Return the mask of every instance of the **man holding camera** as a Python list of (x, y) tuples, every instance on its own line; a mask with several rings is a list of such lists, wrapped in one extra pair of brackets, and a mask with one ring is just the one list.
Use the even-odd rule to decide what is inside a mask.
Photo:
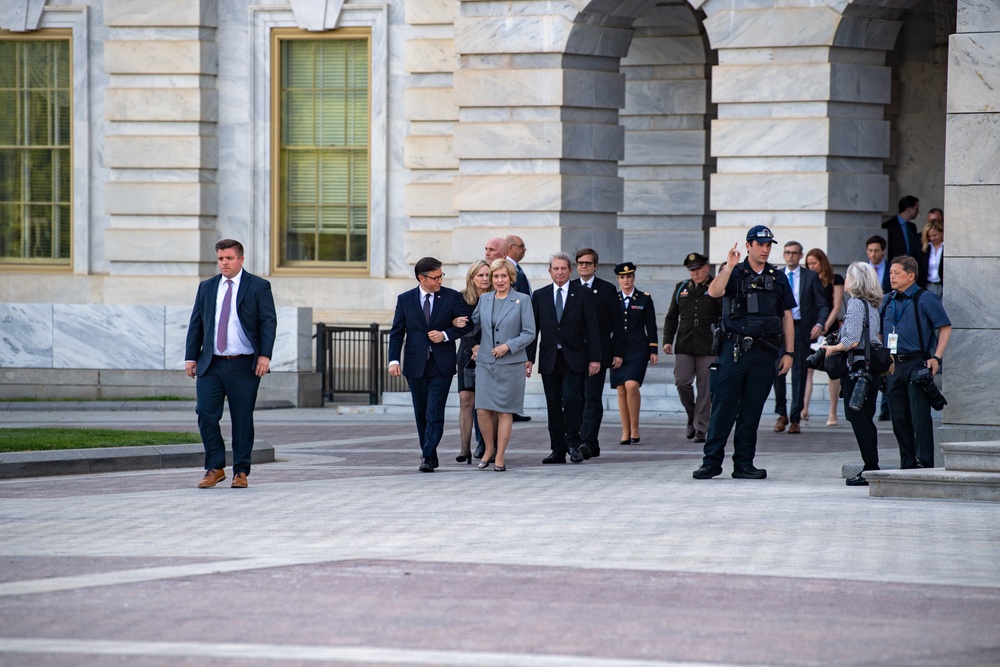
[(932, 394), (936, 409), (943, 407), (943, 399), (931, 380), (940, 369), (941, 361), (951, 334), (951, 323), (939, 299), (935, 294), (917, 286), (918, 262), (912, 256), (904, 255), (892, 260), (889, 272), (892, 291), (886, 295), (880, 310), (884, 343), (892, 354), (895, 369), (887, 378), (887, 392), (893, 431), (899, 445), (902, 469), (934, 467), (933, 427), (931, 418)]

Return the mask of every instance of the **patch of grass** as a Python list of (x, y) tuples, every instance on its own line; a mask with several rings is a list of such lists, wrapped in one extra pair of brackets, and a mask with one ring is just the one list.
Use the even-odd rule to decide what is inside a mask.
[(134, 397), (110, 398), (95, 399), (91, 398), (52, 398), (22, 397), (6, 398), (0, 399), (0, 403), (5, 402), (117, 402), (140, 401), (195, 401), (194, 397), (186, 397), (178, 396), (164, 395), (162, 396)]
[(0, 428), (0, 452), (55, 450), (173, 444), (201, 443), (200, 435), (190, 432), (161, 432), (103, 429), (49, 428)]

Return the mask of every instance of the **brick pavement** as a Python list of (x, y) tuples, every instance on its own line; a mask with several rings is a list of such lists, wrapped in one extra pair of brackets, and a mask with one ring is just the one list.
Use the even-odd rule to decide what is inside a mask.
[[(418, 450), (411, 420), (368, 415), (337, 416), (331, 409), (258, 412), (258, 436), (275, 445), (278, 462), (254, 467), (248, 490), (194, 490), (198, 471), (172, 470), (0, 481), (0, 665), (228, 665), (243, 662), (280, 665), (672, 665), (1000, 665), (1000, 519), (990, 503), (871, 499), (863, 489), (844, 487), (839, 466), (859, 457), (849, 429), (806, 428), (800, 437), (762, 431), (757, 464), (769, 469), (769, 480), (690, 479), (700, 453), (683, 435), (682, 425), (665, 420), (644, 424), (641, 447), (605, 446), (602, 458), (579, 465), (541, 466), (548, 439), (543, 421), (517, 424), (505, 474), (454, 463), (457, 435), (449, 422), (440, 470), (432, 476), (416, 472)], [(185, 414), (4, 414), (5, 423), (69, 423), (193, 428), (193, 416)], [(891, 433), (884, 431), (882, 455), (890, 463), (895, 457)], [(614, 422), (601, 435), (616, 442)]]

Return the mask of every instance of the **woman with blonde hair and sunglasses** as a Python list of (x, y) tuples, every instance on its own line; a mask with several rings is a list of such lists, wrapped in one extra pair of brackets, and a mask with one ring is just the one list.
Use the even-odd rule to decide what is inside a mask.
[[(473, 358), (473, 348), (478, 344), (480, 337), (478, 333), (470, 333), (460, 339), (457, 357), (457, 377), (460, 402), (459, 425), (461, 448), (460, 455), (456, 458), (457, 462), (471, 464), (473, 456), (471, 448), (472, 432), (475, 430), (478, 447), (484, 450), (484, 443), (476, 417), (475, 404), (475, 372), (476, 364)], [(474, 309), (478, 304), (480, 297), (491, 289), (490, 268), (485, 260), (476, 260), (470, 267), (467, 273), (465, 289), (460, 293), (470, 309)]]

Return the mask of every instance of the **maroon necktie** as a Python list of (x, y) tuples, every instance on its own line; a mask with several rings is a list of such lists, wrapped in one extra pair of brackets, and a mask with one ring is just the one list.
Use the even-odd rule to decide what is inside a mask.
[(226, 282), (228, 286), (224, 299), (220, 315), (217, 336), (217, 346), (220, 354), (225, 352), (228, 343), (227, 337), (231, 306), (232, 288), (233, 284), (232, 280), (227, 279)]

